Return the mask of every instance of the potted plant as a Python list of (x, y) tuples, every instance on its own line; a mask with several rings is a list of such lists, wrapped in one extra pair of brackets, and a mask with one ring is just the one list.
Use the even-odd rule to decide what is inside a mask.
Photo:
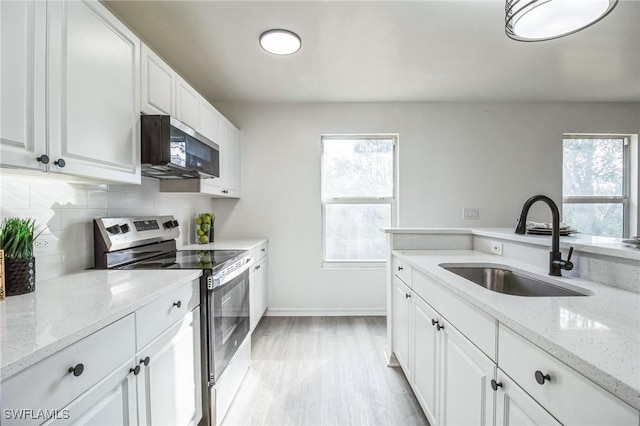
[(35, 221), (32, 219), (25, 219), (12, 217), (4, 219), (0, 226), (0, 249), (4, 249), (5, 269), (5, 288), (7, 296), (16, 295), (27, 293), (35, 290), (35, 259), (33, 255), (33, 241), (39, 234), (34, 237), (35, 228)]

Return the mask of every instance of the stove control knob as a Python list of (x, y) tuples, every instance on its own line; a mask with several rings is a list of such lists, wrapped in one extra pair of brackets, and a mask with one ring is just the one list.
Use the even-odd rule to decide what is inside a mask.
[(106, 231), (111, 234), (118, 234), (122, 232), (121, 229), (120, 225), (116, 225), (118, 224), (111, 226), (106, 228)]
[(170, 220), (162, 224), (165, 228), (170, 229), (175, 228), (179, 226), (179, 224), (177, 220)]
[(121, 224), (120, 227), (122, 233), (128, 233), (130, 231), (130, 227), (126, 224)]

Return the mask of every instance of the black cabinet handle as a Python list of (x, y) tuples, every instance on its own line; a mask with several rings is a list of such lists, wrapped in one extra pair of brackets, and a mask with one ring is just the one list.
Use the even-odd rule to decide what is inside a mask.
[(496, 382), (496, 380), (492, 379), (491, 382), (491, 386), (494, 391), (497, 391), (499, 387), (503, 387), (503, 384), (501, 383)]
[(42, 156), (37, 157), (37, 161), (38, 161), (43, 164), (48, 164), (50, 160), (48, 156), (46, 154), (40, 155)]
[(535, 378), (537, 383), (541, 385), (542, 385), (546, 382), (544, 381), (550, 381), (550, 375), (548, 374), (543, 374), (540, 370), (536, 370), (535, 373)]
[(66, 164), (65, 160), (62, 158), (59, 159), (55, 161), (54, 162), (55, 165), (61, 168), (64, 168)]
[(150, 357), (146, 356), (148, 357), (144, 357), (146, 358), (140, 360), (140, 364), (144, 364), (144, 366), (148, 366), (148, 365), (150, 361)]
[(70, 367), (68, 370), (68, 373), (73, 373), (74, 376), (77, 377), (81, 375), (83, 373), (84, 369), (84, 366), (81, 362), (74, 367)]
[(177, 306), (175, 307), (180, 308), (182, 304), (180, 300), (178, 301), (173, 303), (173, 306)]
[(261, 251), (264, 252), (267, 250), (264, 248), (262, 248)]
[(444, 325), (440, 325), (438, 320), (436, 320), (432, 319), (432, 326), (436, 326), (437, 330), (439, 331), (444, 328)]
[(436, 326), (434, 325), (438, 324), (439, 321), (434, 319), (431, 320), (432, 326)]
[(438, 331), (439, 331), (444, 328), (444, 325), (437, 324), (436, 327)]
[(402, 266), (398, 266), (397, 270), (398, 268), (398, 271), (402, 271), (403, 269), (403, 267)]
[(131, 371), (136, 377), (139, 374), (141, 369), (139, 365), (134, 366), (136, 367), (130, 369), (130, 373)]
[(407, 299), (411, 298), (411, 294), (405, 293), (405, 298)]

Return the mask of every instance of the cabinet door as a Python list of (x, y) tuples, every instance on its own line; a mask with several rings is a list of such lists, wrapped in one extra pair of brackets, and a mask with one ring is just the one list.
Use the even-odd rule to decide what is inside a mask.
[(394, 294), (394, 352), (398, 361), (402, 367), (409, 382), (412, 382), (411, 371), (409, 363), (409, 348), (410, 326), (410, 320), (409, 315), (411, 303), (411, 291), (396, 277), (394, 277), (394, 283), (395, 287)]
[[(167, 424), (179, 426), (196, 425), (202, 417), (202, 410), (200, 342), (199, 307), (197, 307), (176, 324), (138, 353), (138, 358), (141, 370), (137, 380), (138, 390), (138, 413), (140, 425), (154, 425)], [(150, 360), (145, 364), (147, 356)]]
[(200, 128), (199, 132), (213, 142), (219, 145), (223, 130), (223, 118), (217, 110), (203, 98), (201, 97), (199, 113)]
[(177, 103), (176, 106), (176, 115), (178, 120), (195, 130), (200, 131), (199, 120), (201, 96), (184, 80), (179, 76), (177, 77), (176, 96)]
[(413, 332), (411, 338), (413, 342), (413, 369), (414, 373), (413, 388), (418, 399), (431, 425), (435, 425), (437, 417), (437, 402), (436, 398), (438, 382), (438, 343), (439, 333), (432, 321), (438, 320), (438, 315), (430, 306), (418, 297), (414, 295), (413, 307)]
[(141, 53), (141, 111), (147, 114), (175, 115), (175, 96), (176, 74), (171, 67), (167, 64), (143, 43)]
[(440, 401), (439, 405), (440, 415), (440, 425), (484, 425), (489, 426), (494, 424), (494, 401), (495, 395), (491, 387), (491, 381), (495, 376), (495, 364), (481, 351), (445, 320), (440, 318), (440, 325), (445, 327), (440, 329)]
[(140, 184), (140, 126), (139, 87), (140, 43), (138, 38), (103, 6), (96, 1), (47, 2), (48, 56), (48, 124), (49, 150), (52, 163), (49, 167), (52, 172), (83, 176), (98, 179)]
[(0, 72), (0, 165), (46, 171), (45, 164), (38, 162), (36, 158), (46, 153), (45, 121), (46, 13), (46, 3), (41, 1), (1, 1), (0, 6), (0, 47), (1, 51)]
[(251, 331), (253, 331), (258, 322), (259, 318), (257, 311), (256, 294), (256, 272), (255, 265), (250, 268), (249, 277), (250, 306), (250, 327)]
[(261, 259), (257, 265), (256, 278), (257, 289), (256, 296), (257, 313), (258, 321), (261, 319), (267, 309), (268, 301), (267, 277), (268, 275), (268, 266), (267, 257)]
[(93, 387), (63, 409), (58, 411), (57, 415), (45, 424), (62, 425), (137, 425), (136, 384), (135, 375), (129, 370), (135, 365), (133, 356), (130, 361)]
[(239, 131), (234, 125), (227, 121), (225, 122), (226, 132), (226, 139), (224, 159), (224, 178), (225, 180), (223, 186), (226, 191), (225, 195), (233, 197), (240, 197), (241, 162), (240, 153), (240, 135)]
[(496, 426), (521, 426), (546, 425), (560, 426), (559, 422), (514, 382), (507, 377), (499, 368), (497, 371), (497, 382), (502, 385), (497, 391), (496, 412)]

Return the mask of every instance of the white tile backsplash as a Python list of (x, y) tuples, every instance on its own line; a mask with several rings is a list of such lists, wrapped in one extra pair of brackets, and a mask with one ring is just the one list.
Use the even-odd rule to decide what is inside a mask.
[(41, 281), (90, 268), (94, 266), (92, 218), (109, 216), (144, 216), (160, 214), (173, 214), (181, 225), (182, 234), (178, 241), (179, 246), (190, 242), (190, 227), (193, 214), (197, 212), (210, 211), (215, 213), (214, 200), (204, 196), (194, 195), (160, 193), (158, 180), (143, 178), (141, 185), (107, 184), (88, 184), (68, 183), (39, 177), (35, 178), (3, 175), (0, 179), (0, 220), (9, 217), (30, 217), (35, 219), (37, 224), (46, 227), (45, 233), (49, 234), (50, 246), (43, 250), (36, 251), (36, 280)]

